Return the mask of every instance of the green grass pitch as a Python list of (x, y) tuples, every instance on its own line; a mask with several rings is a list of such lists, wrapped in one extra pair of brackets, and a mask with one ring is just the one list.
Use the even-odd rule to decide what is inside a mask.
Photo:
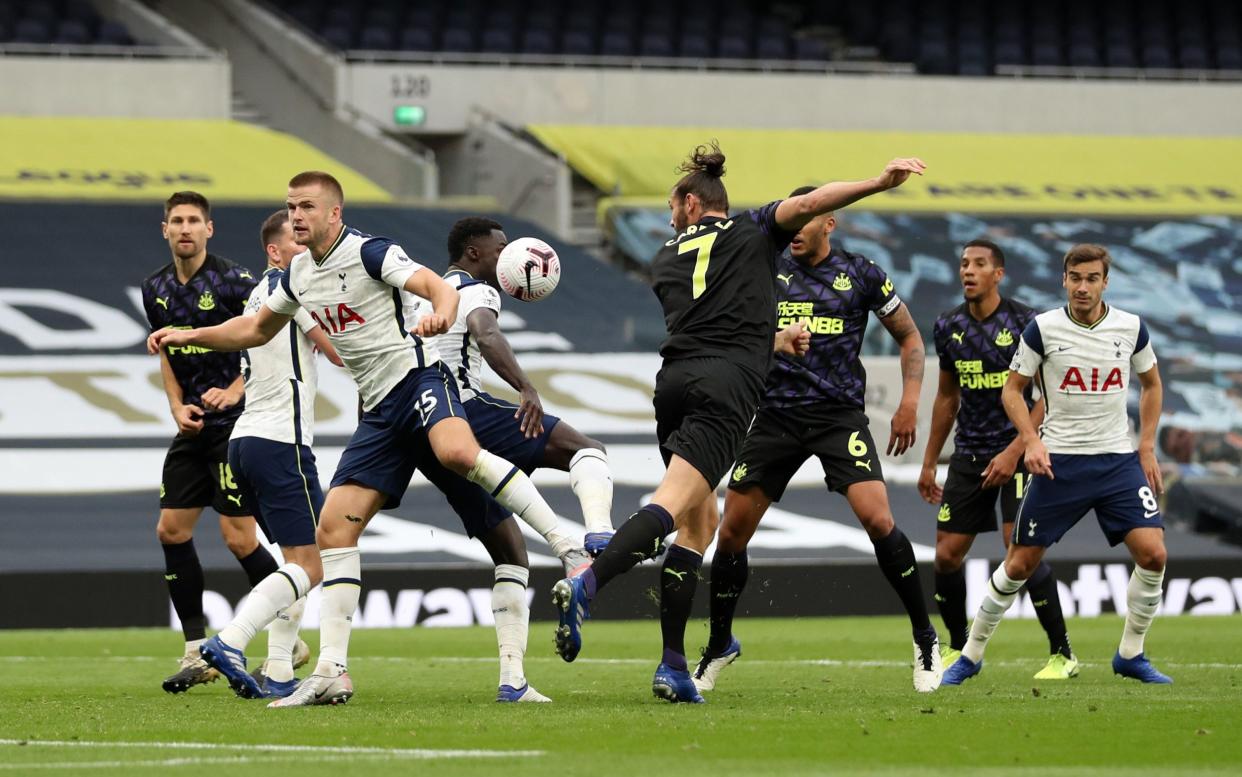
[[(158, 683), (173, 670), (180, 636), (168, 630), (0, 632), (0, 774), (369, 775), (392, 773), (542, 775), (930, 774), (963, 775), (1008, 773), (1029, 775), (1238, 774), (1242, 769), (1242, 617), (1157, 619), (1149, 639), (1149, 654), (1176, 684), (1152, 687), (1115, 678), (1108, 665), (1122, 626), (1118, 617), (1071, 621), (1070, 632), (1084, 671), (1075, 681), (1036, 683), (1031, 677), (1045, 661), (1046, 642), (1034, 621), (1005, 621), (993, 641), (982, 674), (965, 685), (924, 696), (911, 691), (909, 631), (903, 620), (894, 618), (747, 620), (738, 623), (745, 656), (726, 671), (707, 705), (670, 705), (652, 698), (649, 685), (660, 647), (657, 622), (588, 622), (582, 656), (570, 666), (552, 653), (552, 625), (538, 622), (533, 628), (526, 671), (533, 684), (556, 701), (550, 705), (498, 705), (492, 701), (496, 682), (494, 631), (488, 628), (356, 631), (351, 642), (351, 670), (357, 694), (346, 707), (275, 710), (236, 698), (222, 680), (175, 697), (162, 693)], [(705, 640), (705, 625), (694, 623), (688, 641), (693, 652)], [(252, 660), (263, 653), (262, 636), (251, 649)]]

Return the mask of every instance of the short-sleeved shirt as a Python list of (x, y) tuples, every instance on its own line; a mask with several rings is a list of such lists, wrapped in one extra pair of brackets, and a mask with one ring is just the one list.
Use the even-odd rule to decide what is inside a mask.
[[(460, 295), (457, 317), (446, 332), (433, 338), (438, 354), (457, 381), (463, 404), (482, 393), (483, 359), (478, 344), (471, 336), (467, 319), (476, 310), (489, 310), (498, 316), (501, 308), (501, 296), (493, 287), (458, 268), (453, 268), (444, 274), (445, 281), (458, 290)], [(431, 312), (430, 302), (406, 292), (406, 324), (412, 326), (423, 316)]]
[[(277, 442), (311, 446), (313, 439), (314, 406), (317, 389), (317, 369), (313, 344), (307, 335), (316, 325), (308, 312), (300, 307), (289, 325), (267, 343), (242, 352), (242, 374), (245, 381), (245, 410), (234, 426), (232, 438), (257, 437)], [(271, 268), (266, 271), (248, 299), (243, 316), (256, 316), (273, 291), (279, 287), (282, 270)]]
[[(147, 277), (141, 285), (143, 306), (152, 331), (167, 327), (184, 329), (208, 327), (222, 323), (242, 313), (257, 279), (251, 271), (226, 259), (209, 253), (198, 271), (184, 285), (177, 277), (175, 262), (171, 262)], [(204, 408), (203, 422), (205, 426), (231, 425), (241, 414), (245, 405), (241, 402), (226, 411), (210, 411), (203, 406), (202, 395), (211, 388), (226, 388), (236, 380), (240, 372), (239, 354), (214, 350), (200, 346), (169, 346), (165, 352), (181, 390), (183, 403)]]
[(705, 217), (662, 246), (652, 263), (653, 287), (664, 313), (668, 335), (659, 352), (665, 360), (715, 356), (727, 358), (763, 376), (771, 365), (775, 316), (774, 257), (788, 245), (794, 235), (775, 223), (779, 200), (759, 208), (729, 217)]
[(401, 291), (406, 281), (423, 266), (410, 259), (401, 247), (385, 237), (374, 237), (345, 226), (333, 245), (318, 262), (308, 250), (294, 257), (287, 272), (265, 302), (274, 312), (293, 317), (300, 307), (307, 309), (316, 323), (327, 331), (338, 354), (356, 382), (365, 410), (371, 410), (412, 370), (433, 366), (439, 360), (433, 345), (407, 331)]
[[(972, 455), (990, 455), (1002, 450), (1012, 442), (1017, 433), (1004, 410), (1001, 395), (1012, 359), (1017, 350), (1021, 334), (1036, 316), (1036, 311), (1021, 303), (1003, 297), (997, 307), (985, 320), (975, 320), (965, 303), (941, 315), (934, 324), (933, 337), (940, 369), (954, 375), (960, 390), (960, 401), (954, 439), (955, 452)], [(1027, 389), (1029, 407), (1031, 392)]]
[(873, 312), (881, 318), (891, 315), (902, 303), (884, 269), (862, 256), (833, 247), (827, 257), (816, 266), (805, 265), (785, 252), (776, 261), (776, 329), (802, 322), (811, 333), (809, 351), (800, 357), (778, 354), (767, 377), (762, 407), (781, 408), (828, 403), (862, 410), (865, 404), (866, 373), (859, 358), (869, 315)]
[(1039, 314), (1025, 329), (1010, 368), (1027, 377), (1040, 373), (1047, 411), (1040, 435), (1050, 453), (1075, 454), (1130, 453), (1134, 452), (1126, 409), (1131, 372), (1144, 373), (1155, 367), (1157, 362), (1147, 328), (1139, 317), (1108, 305), (1102, 317), (1092, 324), (1079, 323), (1070, 314), (1068, 308), (1059, 308)]

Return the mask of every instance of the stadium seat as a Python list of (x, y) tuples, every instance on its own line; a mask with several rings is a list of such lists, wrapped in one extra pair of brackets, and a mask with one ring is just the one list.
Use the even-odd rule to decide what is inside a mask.
[(1143, 47), (1143, 66), (1149, 68), (1156, 68), (1165, 69), (1174, 67), (1174, 61), (1172, 53), (1168, 47), (1162, 45), (1154, 44)]
[(473, 52), (476, 47), (475, 36), (470, 29), (459, 27), (449, 27), (443, 30), (441, 41), (441, 50), (451, 52)]
[(1035, 43), (1032, 47), (1032, 55), (1031, 60), (1033, 65), (1040, 66), (1059, 66), (1063, 64), (1061, 49), (1056, 43)]
[(323, 31), (322, 36), (325, 41), (335, 48), (342, 50), (353, 48), (354, 35), (346, 28), (341, 26), (329, 26)]
[(21, 7), (21, 16), (25, 19), (41, 22), (50, 30), (54, 25), (59, 15), (55, 6), (46, 0), (28, 0)]
[(1098, 44), (1090, 43), (1071, 44), (1068, 54), (1068, 65), (1076, 67), (1098, 67), (1104, 65)]
[(550, 54), (556, 51), (555, 39), (550, 29), (536, 27), (527, 29), (523, 35), (521, 48), (524, 53), (535, 54)]
[(423, 27), (407, 27), (400, 35), (400, 49), (407, 51), (436, 51), (435, 37), (431, 29)]
[(1138, 61), (1133, 48), (1129, 43), (1111, 42), (1106, 46), (1105, 55), (1105, 62), (1108, 67), (1121, 68), (1134, 68), (1138, 66)]
[(1201, 70), (1210, 68), (1211, 64), (1207, 49), (1203, 45), (1188, 44), (1182, 46), (1179, 51), (1179, 60), (1181, 68)]
[(680, 40), (679, 55), (684, 58), (695, 58), (704, 59), (712, 56), (711, 43), (709, 38), (704, 34), (693, 30), (685, 33)]
[(823, 39), (817, 37), (801, 36), (794, 39), (794, 54), (796, 59), (807, 61), (827, 61), (830, 57), (828, 45)]
[(1242, 70), (1242, 46), (1236, 45), (1226, 45), (1217, 47), (1216, 54), (1216, 63), (1218, 68), (1229, 70)]
[(134, 44), (134, 40), (129, 34), (127, 29), (120, 23), (109, 20), (105, 20), (100, 24), (97, 36), (97, 42), (101, 44), (125, 46)]
[(82, 21), (71, 19), (65, 19), (58, 23), (55, 38), (55, 43), (82, 45), (90, 43), (92, 39), (88, 29)]
[(511, 53), (517, 50), (516, 36), (512, 27), (492, 27), (484, 30), (480, 40), (480, 51), (494, 53)]
[(717, 52), (717, 56), (721, 58), (732, 59), (744, 59), (752, 57), (752, 51), (749, 39), (743, 35), (723, 35), (719, 40), (719, 44)]
[(606, 56), (625, 57), (634, 56), (634, 42), (632, 34), (628, 32), (606, 28), (600, 43), (600, 54)]
[(595, 40), (593, 34), (587, 31), (570, 29), (563, 34), (561, 45), (562, 50), (565, 54), (576, 55), (592, 55), (596, 54)]
[(370, 50), (392, 50), (397, 48), (395, 32), (390, 27), (368, 26), (362, 29), (358, 42), (359, 48)]
[(666, 58), (673, 57), (674, 51), (672, 41), (667, 33), (646, 32), (641, 35), (639, 45), (639, 52), (641, 56)]
[(788, 60), (790, 53), (789, 49), (790, 45), (787, 37), (766, 35), (761, 35), (758, 39), (756, 49), (757, 58), (764, 60)]
[(23, 18), (18, 20), (14, 26), (12, 37), (13, 42), (22, 43), (43, 44), (51, 41), (51, 33), (48, 24), (43, 21), (29, 18)]

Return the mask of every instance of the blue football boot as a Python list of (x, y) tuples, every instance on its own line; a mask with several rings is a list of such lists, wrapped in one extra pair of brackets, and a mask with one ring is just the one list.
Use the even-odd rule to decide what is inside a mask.
[(960, 685), (966, 680), (978, 674), (982, 669), (983, 661), (974, 662), (962, 655), (958, 657), (956, 661), (944, 671), (941, 681), (941, 685)]
[(603, 532), (589, 532), (585, 535), (583, 546), (587, 553), (593, 558), (598, 557), (607, 546), (614, 535), (614, 531), (607, 531)]
[(652, 686), (653, 694), (657, 697), (673, 703), (705, 703), (705, 699), (700, 694), (688, 670), (684, 669), (678, 670), (670, 667), (665, 663), (660, 663), (653, 677)]
[(560, 580), (552, 588), (553, 602), (557, 609), (559, 624), (555, 635), (556, 651), (565, 662), (573, 662), (582, 648), (581, 630), (583, 621), (589, 618), (589, 605), (583, 577), (579, 576)]
[(231, 687), (239, 697), (249, 699), (262, 698), (266, 695), (263, 690), (246, 669), (246, 659), (243, 652), (224, 643), (217, 635), (206, 640), (199, 648), (200, 654), (209, 665), (217, 670), (228, 680)]
[(1139, 680), (1144, 683), (1165, 684), (1172, 684), (1173, 680), (1155, 668), (1142, 652), (1130, 659), (1123, 659), (1118, 651), (1113, 657), (1112, 666), (1114, 673), (1121, 676)]

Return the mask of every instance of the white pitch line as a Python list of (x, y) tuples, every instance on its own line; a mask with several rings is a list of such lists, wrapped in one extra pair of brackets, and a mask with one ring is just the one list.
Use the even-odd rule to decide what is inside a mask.
[(411, 749), (347, 746), (326, 746), (275, 744), (188, 742), (123, 742), (46, 740), (0, 739), (0, 745), (32, 747), (95, 748), (121, 748), (207, 750), (309, 754), (365, 755), (415, 759), (535, 757), (545, 755), (544, 751), (536, 750), (428, 749)]

